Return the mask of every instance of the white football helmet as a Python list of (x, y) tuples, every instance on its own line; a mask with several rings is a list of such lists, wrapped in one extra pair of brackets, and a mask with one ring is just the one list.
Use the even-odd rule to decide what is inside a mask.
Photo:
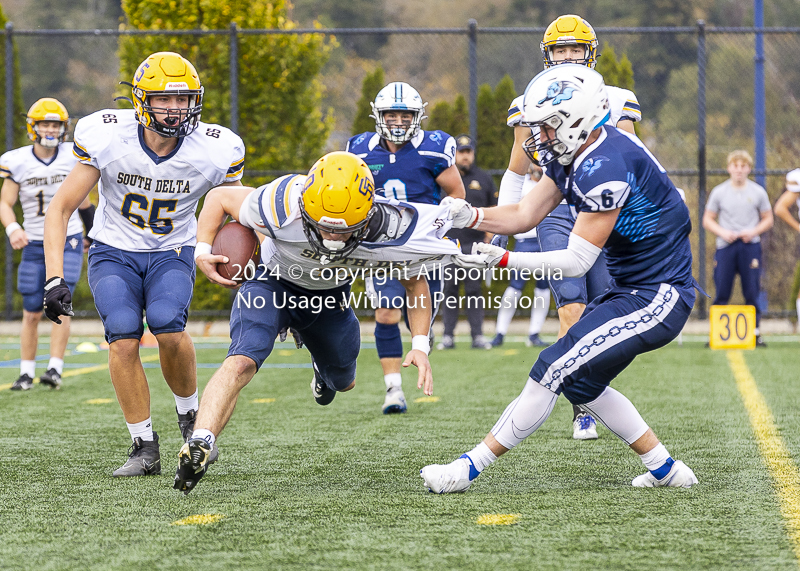
[[(418, 92), (406, 82), (392, 82), (380, 90), (371, 106), (373, 111), (372, 117), (376, 120), (376, 130), (381, 137), (396, 144), (400, 145), (410, 140), (419, 132), (421, 121), (426, 118), (424, 111), (427, 104), (423, 102)], [(410, 111), (414, 113), (410, 127), (399, 125), (388, 126), (383, 118), (386, 111)]]
[[(523, 98), (521, 124), (532, 127), (532, 136), (524, 143), (523, 148), (531, 160), (543, 166), (556, 160), (563, 165), (571, 164), (579, 147), (586, 141), (593, 130), (601, 126), (609, 120), (609, 103), (602, 75), (584, 65), (565, 63), (550, 68), (538, 74), (527, 86)], [(542, 141), (540, 134), (543, 125), (556, 130), (553, 140)]]

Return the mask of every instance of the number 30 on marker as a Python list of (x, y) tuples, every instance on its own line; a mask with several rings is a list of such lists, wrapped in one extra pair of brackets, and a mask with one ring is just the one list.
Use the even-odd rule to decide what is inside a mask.
[(754, 306), (746, 305), (716, 305), (710, 307), (710, 349), (754, 349), (756, 341), (755, 333), (756, 313)]

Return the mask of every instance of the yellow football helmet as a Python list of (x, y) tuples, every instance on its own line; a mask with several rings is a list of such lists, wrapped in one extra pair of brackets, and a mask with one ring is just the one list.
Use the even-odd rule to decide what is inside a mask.
[(592, 27), (585, 19), (575, 15), (562, 15), (552, 22), (547, 28), (540, 46), (544, 61), (544, 67), (548, 68), (561, 62), (553, 62), (552, 51), (556, 46), (581, 45), (585, 47), (585, 55), (583, 60), (572, 60), (572, 63), (582, 64), (594, 69), (597, 61), (597, 49), (598, 43), (596, 35)]
[[(53, 98), (41, 98), (32, 105), (28, 111), (26, 116), (27, 130), (27, 135), (30, 140), (45, 147), (51, 148), (55, 147), (65, 139), (69, 118), (68, 112), (65, 106), (57, 100)], [(53, 137), (49, 136), (42, 137), (36, 124), (42, 121), (49, 121), (60, 122), (61, 126), (57, 136)]]
[[(369, 222), (374, 212), (374, 196), (375, 190), (373, 177), (369, 168), (363, 160), (350, 152), (332, 152), (319, 159), (310, 170), (300, 200), (300, 208), (305, 234), (310, 244), (316, 253), (326, 256), (329, 260), (344, 257), (355, 249), (366, 236)], [(335, 234), (352, 234), (346, 241), (339, 241), (324, 239), (319, 232), (321, 230)]]
[[(179, 54), (171, 52), (159, 52), (151, 55), (141, 63), (134, 75), (132, 89), (133, 103), (139, 123), (144, 127), (166, 137), (183, 137), (189, 135), (196, 127), (201, 114), (204, 89), (193, 65)], [(153, 107), (150, 98), (155, 95), (187, 95), (189, 100), (188, 108), (176, 109), (159, 108)], [(165, 122), (156, 121), (155, 112), (167, 115)]]

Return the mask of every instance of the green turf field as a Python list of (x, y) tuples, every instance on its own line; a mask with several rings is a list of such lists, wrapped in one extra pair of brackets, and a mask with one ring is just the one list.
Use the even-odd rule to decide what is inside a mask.
[[(418, 469), (428, 463), (447, 463), (476, 444), (520, 390), (538, 351), (513, 342), (491, 352), (467, 349), (433, 353), (436, 400), (420, 401), (413, 373), (404, 374), (409, 414), (397, 416), (380, 415), (384, 389), (374, 348), (365, 348), (359, 361), (358, 386), (323, 409), (312, 400), (309, 368), (264, 368), (242, 393), (231, 423), (218, 440), (221, 458), (188, 497), (171, 489), (180, 443), (172, 397), (157, 368), (146, 368), (151, 384), (154, 426), (161, 436), (162, 476), (117, 480), (109, 474), (124, 461), (129, 438), (106, 371), (80, 372), (86, 366), (105, 363), (106, 352), (68, 356), (63, 389), (55, 392), (38, 385), (23, 393), (0, 390), (0, 569), (437, 569), (749, 569), (797, 569), (795, 532), (800, 508), (796, 460), (800, 455), (800, 353), (796, 343), (771, 343), (767, 349), (744, 353), (744, 362), (772, 414), (758, 423), (776, 423), (771, 435), (789, 451), (777, 481), (770, 475), (726, 353), (705, 350), (700, 342), (686, 342), (638, 358), (613, 385), (633, 401), (673, 455), (692, 466), (701, 483), (690, 490), (631, 488), (630, 480), (644, 471), (640, 460), (602, 426), (597, 442), (571, 440), (571, 409), (562, 398), (543, 428), (483, 473), (464, 495), (437, 496), (424, 491)], [(204, 386), (225, 353), (225, 345), (198, 340), (199, 379)], [(308, 352), (281, 344), (269, 364), (309, 364)], [(0, 361), (19, 357), (13, 339), (0, 340)], [(0, 389), (17, 378), (17, 368), (1, 368)], [(142, 352), (155, 365), (156, 349)], [(481, 525), (486, 519), (512, 525)], [(784, 490), (785, 516), (777, 489)]]

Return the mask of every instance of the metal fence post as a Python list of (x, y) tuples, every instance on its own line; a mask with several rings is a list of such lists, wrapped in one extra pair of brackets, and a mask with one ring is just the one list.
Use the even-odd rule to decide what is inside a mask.
[(229, 53), (230, 60), (229, 64), (230, 72), (230, 127), (232, 131), (238, 134), (239, 132), (238, 122), (239, 118), (239, 92), (238, 88), (239, 82), (239, 73), (238, 62), (239, 58), (238, 51), (238, 30), (236, 22), (231, 22), (230, 26)]
[(473, 141), (477, 142), (477, 100), (478, 90), (477, 67), (477, 21), (474, 19), (470, 19), (468, 24), (469, 30), (468, 34), (469, 40), (469, 111), (470, 135)]
[[(5, 145), (7, 151), (12, 149), (14, 144), (14, 122), (13, 118), (14, 104), (14, 90), (13, 25), (12, 21), (5, 24), (5, 96), (6, 100), (5, 113)], [(12, 317), (13, 303), (13, 250), (9, 240), (5, 239), (5, 280), (4, 284), (5, 306), (4, 311), (6, 320), (10, 321)]]
[(754, 22), (757, 29), (755, 36), (754, 81), (754, 100), (755, 156), (756, 182), (763, 187), (766, 187), (766, 125), (765, 90), (763, 33), (762, 29), (764, 25), (763, 14), (763, 0), (754, 0)]
[[(698, 71), (698, 99), (697, 103), (698, 121), (697, 131), (698, 143), (698, 258), (699, 270), (698, 282), (702, 288), (706, 289), (706, 235), (702, 223), (706, 199), (706, 72), (706, 45), (705, 24), (704, 20), (697, 20), (698, 32), (698, 51), (697, 55)], [(706, 298), (701, 293), (698, 297), (698, 308), (701, 318), (707, 317)]]

